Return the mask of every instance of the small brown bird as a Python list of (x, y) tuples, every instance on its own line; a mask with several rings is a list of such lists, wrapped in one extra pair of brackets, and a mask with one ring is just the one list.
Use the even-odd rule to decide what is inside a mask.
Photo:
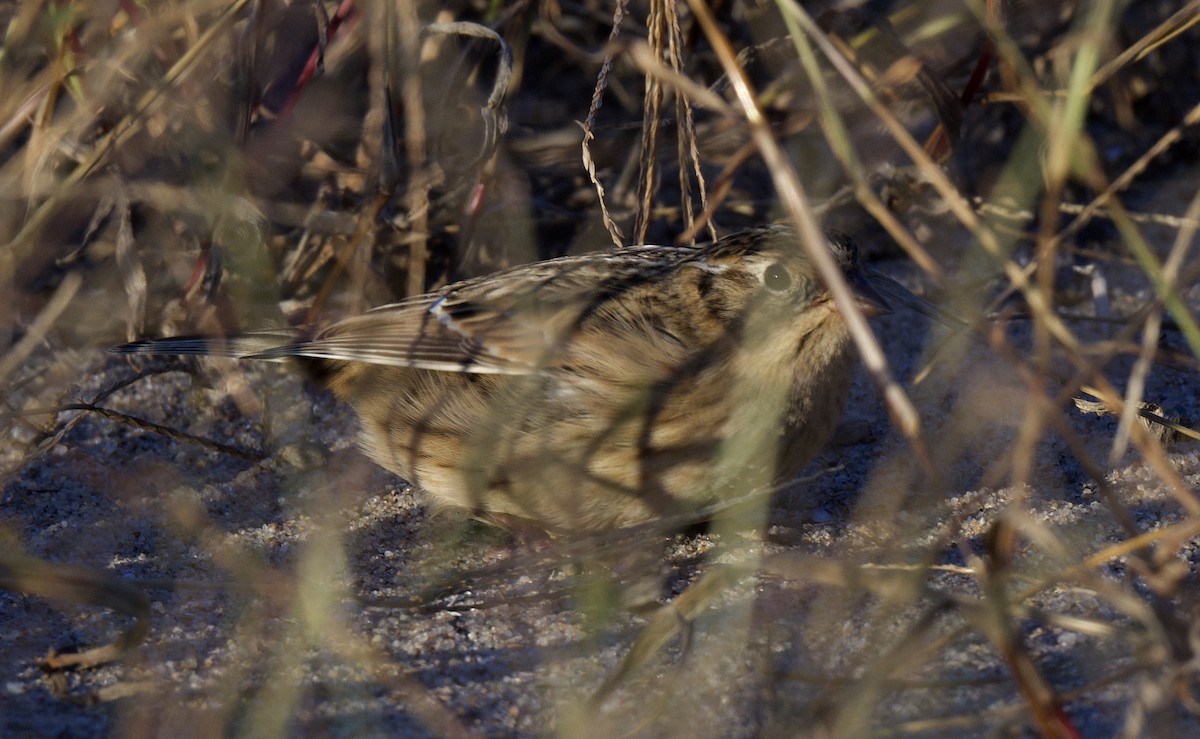
[[(361, 444), (371, 460), (422, 488), (433, 506), (462, 508), (495, 523), (536, 527), (554, 533), (586, 532), (636, 524), (688, 510), (794, 476), (828, 439), (847, 398), (854, 357), (846, 324), (790, 227), (770, 226), (735, 233), (704, 247), (640, 246), (525, 265), (459, 283), (339, 322), (306, 339), (286, 331), (264, 331), (230, 339), (175, 338), (143, 341), (117, 348), (122, 353), (220, 355), (273, 360), (297, 358), (356, 410), (362, 423)], [(887, 312), (887, 305), (862, 268), (856, 246), (843, 234), (829, 233), (829, 246), (867, 313)]]

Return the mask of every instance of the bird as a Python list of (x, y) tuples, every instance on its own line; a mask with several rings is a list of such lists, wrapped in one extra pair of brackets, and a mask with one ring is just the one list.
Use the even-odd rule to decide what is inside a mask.
[[(827, 442), (846, 404), (856, 357), (846, 322), (790, 225), (773, 224), (735, 232), (702, 246), (634, 246), (518, 266), (459, 282), (336, 322), (321, 330), (269, 329), (227, 338), (182, 337), (141, 340), (113, 349), (124, 354), (222, 355), (248, 359), (296, 361), (355, 410), (360, 422), (360, 446), (371, 460), (419, 488), (433, 509), (462, 509), (475, 517), (516, 531), (530, 528), (556, 536), (602, 532), (664, 519), (750, 492), (745, 486), (792, 479)], [(842, 270), (859, 306), (868, 316), (891, 312), (850, 237), (829, 230), (826, 245)]]

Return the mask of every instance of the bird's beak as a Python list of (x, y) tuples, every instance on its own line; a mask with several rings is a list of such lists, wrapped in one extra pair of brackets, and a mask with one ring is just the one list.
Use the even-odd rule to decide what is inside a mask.
[(862, 269), (856, 269), (847, 274), (847, 280), (853, 291), (858, 305), (865, 315), (869, 317), (893, 313), (891, 306), (884, 296), (877, 288), (875, 283), (872, 279), (872, 275)]

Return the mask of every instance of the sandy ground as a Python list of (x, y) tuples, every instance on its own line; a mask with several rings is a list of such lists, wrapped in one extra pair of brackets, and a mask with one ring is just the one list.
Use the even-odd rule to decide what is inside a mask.
[[(938, 490), (918, 487), (912, 452), (889, 427), (876, 390), (860, 376), (838, 444), (814, 462), (806, 479), (776, 497), (767, 545), (737, 534), (680, 536), (660, 545), (667, 592), (676, 594), (721, 563), (771, 555), (771, 568), (720, 589), (684, 639), (671, 638), (593, 711), (587, 702), (653, 620), (622, 608), (605, 584), (614, 559), (518, 543), (482, 526), (427, 516), (414, 490), (366, 462), (353, 447), (353, 414), (279, 367), (205, 363), (192, 375), (180, 363), (114, 393), (103, 405), (263, 455), (254, 461), (86, 413), (55, 442), (28, 458), (32, 431), (15, 431), (3, 461), (10, 474), (0, 500), (0, 521), (36, 557), (106, 570), (143, 587), (152, 601), (151, 634), (120, 663), (50, 675), (38, 668), (47, 651), (98, 646), (131, 623), (105, 609), (0, 592), (2, 736), (451, 735), (515, 736), (532, 734), (730, 736), (808, 734), (822, 724), (851, 734), (987, 736), (1030, 733), (1029, 710), (997, 649), (968, 617), (982, 590), (975, 568), (988, 530), (1018, 495), (989, 476), (1013, 446), (1027, 387), (1007, 361), (973, 346), (959, 362), (911, 389), (946, 480)], [(1148, 594), (1117, 557), (1084, 577), (1060, 580), (1023, 601), (1032, 611), (1015, 620), (1024, 646), (1084, 736), (1193, 734), (1200, 726), (1163, 688), (1162, 637), (1149, 631)], [(1058, 436), (1038, 442), (1025, 499), (1028, 537), (1019, 542), (1010, 588), (1015, 590), (1124, 538), (1100, 493)], [(134, 374), (124, 359), (98, 351), (39, 355), (24, 370), (26, 407), (84, 398)], [(1107, 471), (1107, 481), (1145, 531), (1184, 520), (1170, 492), (1135, 454), (1125, 454)], [(875, 321), (899, 378), (912, 378), (931, 335), (925, 320), (901, 312)], [(819, 564), (944, 565), (900, 589), (831, 582)], [(1176, 413), (1195, 418), (1192, 366), (1155, 365), (1146, 394)], [(1070, 413), (1067, 421), (1097, 460), (1107, 459), (1116, 422)], [(1200, 449), (1183, 442), (1169, 449), (1170, 463), (1192, 489), (1200, 474)], [(1180, 561), (1190, 579), (1197, 565), (1195, 544), (1186, 545)], [(944, 636), (923, 655), (896, 655)], [(1112, 279), (1115, 296), (1139, 286)], [(1129, 362), (1115, 361), (1108, 374), (1120, 379)], [(894, 682), (876, 681), (895, 658)], [(883, 266), (907, 280), (899, 262)], [(401, 601), (372, 605), (361, 597)]]
[[(891, 426), (877, 391), (860, 371), (838, 442), (813, 461), (803, 478), (773, 498), (766, 541), (732, 531), (671, 537), (643, 532), (580, 548), (519, 541), (477, 524), (428, 514), (415, 490), (367, 462), (355, 449), (353, 413), (281, 367), (228, 362), (168, 363), (130, 385), (138, 370), (89, 335), (88, 327), (120, 322), (80, 299), (77, 331), (58, 330), (7, 379), (6, 409), (29, 415), (1, 426), (0, 547), (117, 577), (149, 598), (149, 633), (119, 661), (90, 669), (47, 672), (40, 665), (47, 654), (103, 646), (131, 627), (131, 619), (107, 608), (0, 589), (0, 737), (425, 736), (1036, 736), (1028, 691), (1058, 696), (1063, 714), (1083, 737), (1200, 736), (1196, 714), (1197, 542), (1191, 535), (1168, 547), (1156, 574), (1114, 547), (1132, 536), (1191, 522), (1162, 472), (1168, 467), (1186, 496), (1200, 488), (1200, 445), (1185, 441), (1169, 446), (1160, 469), (1126, 446), (1114, 450), (1117, 422), (1061, 408), (1062, 427), (1036, 434), (1021, 487), (1012, 487), (1008, 462), (1019, 440), (1031, 386), (1011, 359), (976, 345), (942, 348), (944, 332), (903, 311), (872, 321), (896, 376), (912, 396), (941, 480), (921, 476), (912, 448)], [(1089, 129), (1113, 178), (1195, 104), (1195, 39), (1170, 42), (1129, 77), (1152, 91), (1128, 128), (1104, 119)], [(1103, 256), (1073, 312), (1112, 318), (1133, 314), (1153, 293), (1108, 226), (1081, 243)], [(993, 106), (972, 108), (954, 172), (968, 192), (985, 193), (1009, 160), (1015, 132), (996, 121), (1019, 113)], [(1140, 213), (1184, 214), (1200, 181), (1193, 140), (1184, 140), (1139, 176), (1121, 200)], [(513, 119), (578, 131), (594, 79), (537, 79), (535, 55)], [(1174, 328), (1166, 327), (1144, 396), (1194, 424), (1199, 419), (1195, 360)], [(877, 265), (921, 293), (929, 287), (863, 225), (849, 224)], [(982, 567), (1001, 519), (1016, 529), (1010, 564), (989, 576)], [(950, 265), (966, 246), (948, 224), (929, 217), (931, 230), (916, 228)], [(98, 398), (103, 408), (163, 425), (173, 434), (92, 412), (36, 413)], [(1138, 38), (1177, 7), (1147, 0), (1124, 18), (1146, 18), (1122, 43)], [(1113, 337), (1112, 326), (1068, 318), (1066, 325), (1091, 344)], [(1106, 363), (1103, 374), (1123, 391), (1134, 363), (1128, 352)], [(1017, 355), (1031, 351), (1030, 324), (1015, 320), (1005, 328)], [(1172, 246), (1175, 230), (1144, 226), (1144, 235), (1162, 259)], [(536, 193), (511, 220), (531, 232)], [(549, 180), (519, 179), (511, 203)], [(548, 193), (544, 215), (575, 217)], [(1193, 313), (1200, 304), (1200, 286), (1180, 290)], [(647, 609), (647, 597), (677, 605), (688, 612)], [(1009, 614), (995, 612), (996, 591), (1011, 594)], [(898, 157), (891, 141), (875, 146), (889, 162)], [(111, 307), (115, 289), (87, 286), (95, 291)], [(934, 371), (915, 381), (933, 355)], [(1015, 680), (1020, 661), (1034, 669)]]

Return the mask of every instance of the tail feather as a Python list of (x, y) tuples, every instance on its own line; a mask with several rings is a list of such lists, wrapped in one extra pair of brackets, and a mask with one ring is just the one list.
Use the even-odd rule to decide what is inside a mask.
[(238, 358), (254, 357), (270, 350), (271, 355), (260, 358), (282, 359), (288, 356), (286, 348), (301, 338), (300, 330), (284, 329), (268, 329), (225, 338), (218, 338), (191, 336), (141, 340), (115, 347), (110, 351), (121, 354), (176, 355), (197, 355), (220, 356)]

